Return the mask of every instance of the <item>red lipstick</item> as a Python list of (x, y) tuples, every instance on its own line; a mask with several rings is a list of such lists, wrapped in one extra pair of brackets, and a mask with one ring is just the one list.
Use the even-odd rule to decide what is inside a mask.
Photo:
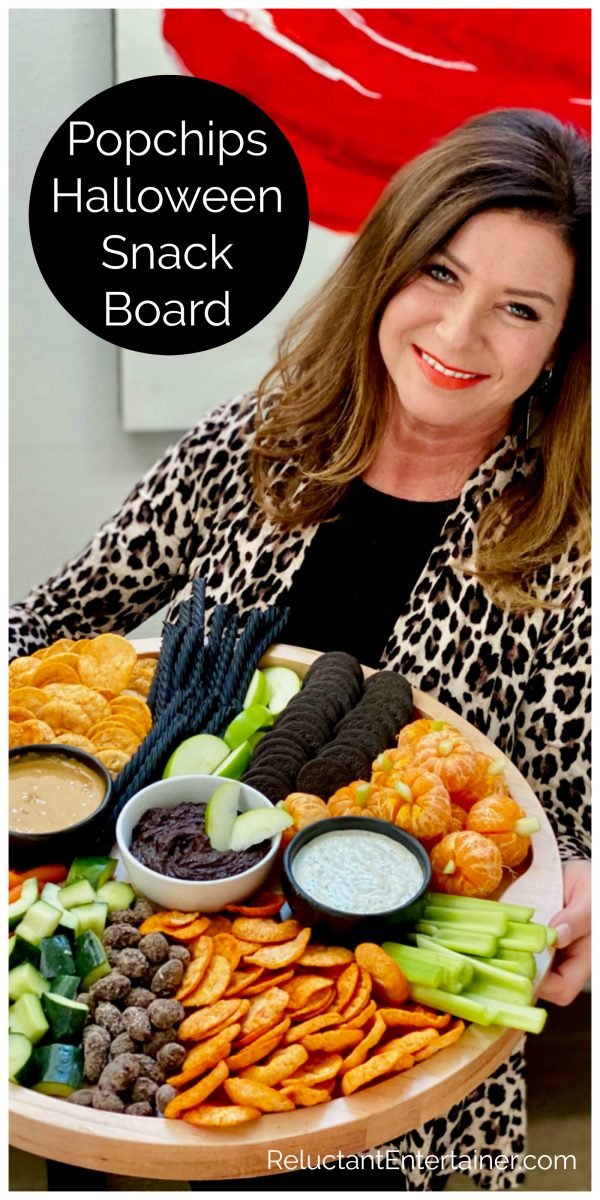
[[(458, 390), (471, 387), (488, 378), (488, 374), (477, 374), (470, 372), (466, 372), (463, 368), (450, 366), (428, 352), (413, 344), (413, 349), (418, 364), (426, 378), (436, 386), (445, 390)], [(456, 373), (451, 375), (446, 373), (450, 371)], [(438, 365), (434, 366), (433, 361)]]

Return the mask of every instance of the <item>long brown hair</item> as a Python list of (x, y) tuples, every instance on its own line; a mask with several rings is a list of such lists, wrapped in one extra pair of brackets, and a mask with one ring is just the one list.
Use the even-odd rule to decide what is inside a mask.
[(285, 528), (313, 523), (326, 517), (344, 494), (351, 480), (363, 474), (373, 459), (389, 418), (391, 394), (377, 339), (379, 321), (388, 303), (471, 216), (493, 209), (516, 209), (553, 225), (575, 257), (575, 286), (560, 340), (550, 389), (544, 401), (536, 436), (539, 453), (536, 468), (526, 481), (512, 486), (484, 510), (478, 524), (476, 574), (497, 601), (510, 608), (530, 608), (538, 604), (534, 577), (541, 568), (548, 568), (572, 541), (583, 554), (589, 550), (591, 469), (589, 443), (590, 388), (589, 267), (590, 162), (588, 140), (574, 129), (538, 110), (505, 109), (475, 117), (404, 167), (391, 181), (327, 285), (295, 317), (280, 344), (277, 361), (258, 388), (258, 418), (251, 458), (255, 495), (264, 512)]

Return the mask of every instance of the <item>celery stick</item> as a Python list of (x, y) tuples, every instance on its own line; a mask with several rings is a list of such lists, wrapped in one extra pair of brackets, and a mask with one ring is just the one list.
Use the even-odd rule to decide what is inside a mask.
[(411, 985), (411, 1000), (448, 1013), (464, 1020), (485, 1026), (491, 1024), (492, 1016), (488, 1001), (482, 1003), (477, 997), (472, 996), (466, 1001), (464, 995), (452, 995), (439, 989), (430, 988), (422, 985)]
[(415, 926), (417, 934), (425, 934), (431, 936), (432, 940), (441, 945), (460, 953), (471, 954), (487, 957), (491, 957), (495, 955), (499, 940), (492, 934), (478, 932), (457, 930), (449, 931), (446, 927), (436, 926), (428, 922), (417, 922)]
[(526, 906), (511, 904), (507, 902), (490, 900), (481, 898), (460, 896), (443, 893), (429, 892), (427, 901), (428, 905), (442, 906), (451, 909), (470, 909), (483, 912), (487, 911), (492, 912), (502, 911), (509, 920), (524, 922), (530, 921), (534, 914), (534, 909)]
[(475, 976), (469, 988), (469, 992), (481, 996), (484, 1000), (488, 998), (512, 1004), (523, 1005), (529, 1005), (533, 998), (533, 987), (531, 981), (519, 979), (520, 984), (527, 985), (517, 991), (511, 986), (515, 976), (511, 977), (511, 982), (505, 985), (498, 983), (475, 972)]
[[(486, 981), (505, 988), (512, 994), (512, 1001), (517, 1002), (520, 998), (527, 1004), (531, 998), (531, 985), (529, 979), (507, 972), (502, 968), (492, 965), (488, 958), (464, 956), (453, 951), (445, 949), (443, 952), (451, 955), (453, 959), (461, 961), (474, 969), (474, 979), (482, 981)], [(423, 938), (427, 945), (431, 944), (431, 939)], [(467, 990), (469, 985), (465, 983)]]
[(522, 972), (527, 978), (534, 978), (536, 973), (536, 962), (535, 957), (531, 951), (507, 950), (499, 947), (497, 954), (500, 966), (501, 960), (508, 959), (513, 962), (521, 964)]
[(410, 946), (385, 942), (382, 948), (400, 965), (410, 982), (430, 982), (425, 978), (413, 978), (409, 970), (414, 972), (426, 967), (439, 973), (438, 982), (430, 986), (438, 986), (452, 990), (461, 990), (462, 986), (466, 986), (472, 977), (472, 972), (467, 975), (460, 963), (456, 964), (436, 953), (425, 950), (420, 950)]
[(477, 962), (488, 962), (491, 966), (496, 967), (504, 971), (521, 976), (528, 979), (534, 979), (536, 975), (535, 959), (531, 966), (526, 967), (519, 961), (513, 959), (496, 957), (488, 960), (481, 959), (477, 959)]
[(557, 938), (557, 932), (555, 927), (550, 926), (546, 926), (546, 945), (550, 947), (555, 945)]
[(439, 988), (444, 976), (444, 971), (442, 966), (429, 961), (425, 958), (408, 957), (389, 948), (390, 944), (386, 943), (383, 947), (399, 966), (410, 983), (420, 983)]
[[(547, 1011), (541, 1007), (513, 1005), (491, 999), (486, 999), (486, 1012), (490, 1014), (491, 1023), (510, 1028), (522, 1030), (526, 1032), (539, 1033), (544, 1027), (547, 1017)], [(477, 993), (466, 993), (460, 997), (460, 1001), (470, 1000), (479, 1001)]]
[(426, 907), (423, 914), (424, 920), (439, 924), (446, 924), (466, 930), (487, 932), (500, 936), (507, 933), (508, 917), (502, 912), (480, 912), (472, 910), (451, 908), (431, 905)]
[(502, 949), (508, 949), (527, 950), (534, 953), (541, 952), (546, 946), (546, 927), (540, 924), (514, 922), (509, 919), (507, 933), (499, 939), (498, 944)]

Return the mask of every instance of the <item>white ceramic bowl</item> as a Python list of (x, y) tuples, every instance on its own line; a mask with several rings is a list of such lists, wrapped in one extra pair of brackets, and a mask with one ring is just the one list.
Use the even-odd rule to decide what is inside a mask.
[[(185, 911), (218, 912), (226, 905), (248, 897), (262, 886), (268, 875), (280, 844), (281, 833), (271, 839), (271, 848), (265, 857), (253, 867), (238, 874), (212, 881), (181, 880), (161, 874), (145, 866), (129, 852), (133, 830), (146, 810), (159, 807), (173, 808), (184, 802), (207, 802), (214, 791), (225, 781), (222, 777), (206, 775), (190, 775), (161, 780), (141, 790), (127, 802), (117, 820), (116, 838), (126, 875), (136, 891), (165, 908)], [(240, 811), (263, 807), (272, 807), (271, 803), (264, 795), (247, 785), (240, 783)]]

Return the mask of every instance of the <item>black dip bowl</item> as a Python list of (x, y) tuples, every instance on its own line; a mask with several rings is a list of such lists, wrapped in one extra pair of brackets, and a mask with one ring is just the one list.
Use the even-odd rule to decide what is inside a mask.
[(45, 743), (11, 748), (9, 752), (9, 764), (17, 758), (30, 755), (42, 758), (48, 755), (77, 760), (100, 777), (105, 787), (104, 797), (97, 808), (82, 820), (57, 830), (39, 833), (26, 833), (9, 830), (9, 861), (11, 866), (27, 868), (50, 862), (61, 862), (68, 866), (73, 857), (92, 854), (98, 849), (105, 853), (107, 839), (111, 845), (113, 840), (109, 835), (109, 824), (112, 788), (112, 779), (105, 765), (85, 750), (63, 744)]
[[(322, 928), (324, 935), (331, 935), (353, 944), (365, 940), (380, 941), (388, 939), (419, 920), (425, 907), (431, 878), (431, 865), (426, 850), (414, 837), (390, 823), (377, 818), (348, 816), (321, 820), (307, 826), (296, 834), (286, 848), (283, 860), (282, 886), (287, 900), (297, 919), (304, 925)], [(422, 869), (423, 883), (419, 890), (404, 904), (396, 908), (367, 914), (345, 912), (316, 900), (299, 885), (294, 874), (294, 860), (301, 848), (314, 839), (328, 833), (354, 829), (378, 834), (393, 839), (414, 855)]]

